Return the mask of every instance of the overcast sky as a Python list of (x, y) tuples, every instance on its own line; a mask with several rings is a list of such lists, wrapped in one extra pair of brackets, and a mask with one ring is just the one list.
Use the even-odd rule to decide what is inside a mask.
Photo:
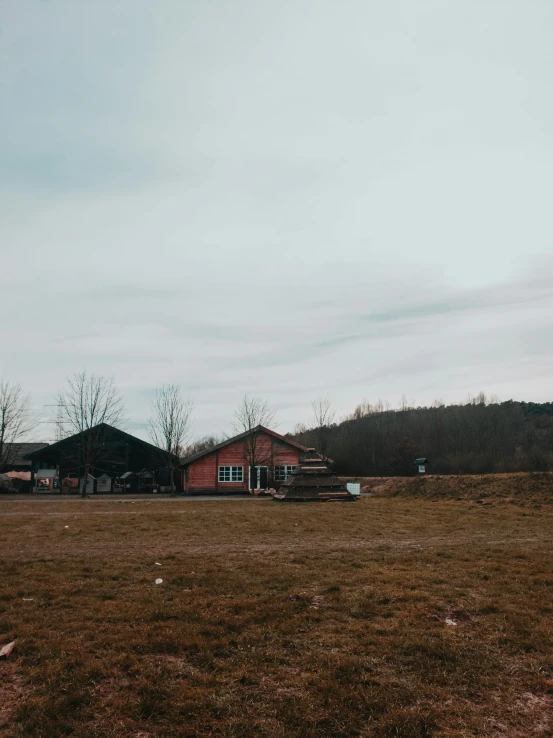
[[(34, 405), (43, 415), (68, 374), (83, 369), (115, 377), (127, 401), (130, 431), (143, 436), (151, 398), (160, 383), (178, 381), (195, 403), (195, 435), (229, 431), (233, 410), (245, 391), (267, 399), (278, 411), (278, 431), (310, 420), (310, 399), (327, 394), (342, 415), (364, 398), (397, 404), (403, 393), (415, 403), (460, 401), (482, 390), (505, 399), (553, 400), (553, 3), (549, 0), (111, 0), (3, 0), (0, 5), (0, 224), (1, 374), (32, 392)], [(52, 427), (44, 423), (35, 436), (48, 439)]]

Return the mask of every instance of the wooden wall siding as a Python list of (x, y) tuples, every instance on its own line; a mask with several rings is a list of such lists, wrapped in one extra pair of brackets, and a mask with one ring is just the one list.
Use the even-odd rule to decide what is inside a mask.
[(278, 465), (297, 465), (299, 462), (299, 450), (275, 440), (273, 440), (272, 459), (273, 457), (273, 466)]
[[(249, 477), (244, 448), (244, 439), (230, 444), (209, 455), (204, 456), (192, 463), (188, 468), (186, 487), (187, 491), (216, 492), (220, 494), (242, 492), (247, 492), (249, 488)], [(271, 459), (268, 465), (272, 467), (276, 465), (297, 465), (299, 461), (299, 449), (296, 449), (269, 436), (265, 436), (260, 440), (263, 445), (264, 451)], [(244, 478), (244, 483), (218, 482), (218, 466), (243, 466)]]
[(216, 463), (216, 456), (213, 454), (201, 458), (189, 466), (187, 474), (187, 489), (214, 489), (214, 481), (216, 477), (217, 470)]
[(247, 466), (247, 463), (244, 457), (244, 447), (242, 442), (238, 441), (222, 448), (219, 451), (219, 465)]
[(218, 466), (243, 466), (243, 477), (244, 481), (242, 483), (220, 482), (218, 486), (219, 493), (234, 492), (247, 492), (249, 489), (249, 479), (248, 475), (247, 462), (244, 456), (244, 444), (240, 441), (219, 449), (219, 455)]

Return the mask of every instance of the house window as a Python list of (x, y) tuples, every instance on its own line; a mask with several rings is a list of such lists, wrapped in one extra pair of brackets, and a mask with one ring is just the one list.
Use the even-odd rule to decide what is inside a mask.
[(285, 481), (292, 472), (295, 466), (292, 465), (280, 465), (274, 467), (274, 481)]
[(243, 466), (219, 466), (218, 475), (218, 482), (243, 482)]

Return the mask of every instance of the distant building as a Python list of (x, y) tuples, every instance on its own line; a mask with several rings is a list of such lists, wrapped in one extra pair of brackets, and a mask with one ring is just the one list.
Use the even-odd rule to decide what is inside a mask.
[(2, 463), (0, 467), (0, 473), (7, 472), (31, 472), (31, 461), (25, 458), (27, 454), (40, 450), (50, 445), (45, 442), (35, 442), (33, 443), (7, 443), (3, 445), (2, 452)]
[(427, 458), (425, 457), (420, 457), (416, 459), (414, 463), (418, 466), (418, 474), (422, 474), (426, 473), (426, 466), (429, 462)]
[(191, 494), (228, 494), (245, 493), (252, 490), (262, 492), (281, 485), (299, 463), (301, 454), (307, 450), (304, 446), (269, 429), (258, 425), (255, 429), (235, 436), (210, 448), (197, 453), (183, 460), (180, 465), (184, 472), (184, 489)]
[(55, 487), (57, 486), (58, 478), (56, 469), (39, 469), (35, 475), (35, 487), (36, 491), (43, 491), (52, 492)]
[[(88, 490), (96, 489), (98, 476), (102, 481), (101, 489), (106, 489), (108, 485), (107, 478), (114, 481), (112, 488), (127, 491), (149, 491), (154, 484), (161, 486), (170, 486), (170, 473), (168, 469), (168, 452), (160, 449), (145, 441), (104, 423), (86, 431), (26, 453), (23, 457), (29, 465), (31, 473), (31, 487), (35, 488), (35, 479), (39, 470), (47, 469), (56, 470), (56, 479), (61, 481), (62, 487), (68, 491), (75, 490), (74, 480), (82, 480), (84, 476), (83, 450), (93, 437), (98, 451), (89, 472)], [(149, 485), (143, 484), (118, 485), (117, 480), (125, 475), (134, 479), (149, 479)], [(175, 476), (176, 489), (182, 489), (181, 473)], [(178, 463), (178, 459), (174, 459), (174, 464)]]

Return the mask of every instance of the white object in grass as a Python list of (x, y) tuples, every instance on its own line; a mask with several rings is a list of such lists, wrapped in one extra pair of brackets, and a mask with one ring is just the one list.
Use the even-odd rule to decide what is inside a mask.
[(159, 585), (160, 584), (164, 581), (163, 580), (162, 578), (157, 578), (155, 581), (155, 583)]

